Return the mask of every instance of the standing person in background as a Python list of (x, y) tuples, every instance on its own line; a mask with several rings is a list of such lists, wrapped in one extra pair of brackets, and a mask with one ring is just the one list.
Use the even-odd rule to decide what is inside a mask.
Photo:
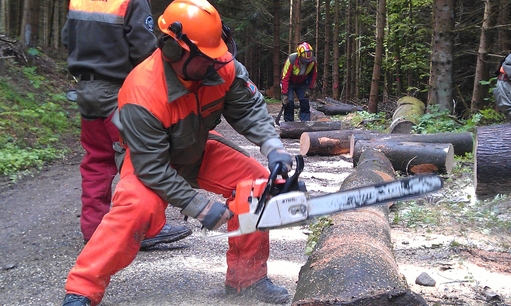
[(498, 79), (497, 81), (496, 88), (493, 89), (493, 93), (496, 101), (497, 108), (503, 113), (504, 113), (508, 122), (511, 121), (511, 53), (502, 60), (500, 65), (498, 69), (495, 73)]
[[(106, 213), (110, 210), (112, 191), (112, 182), (118, 171), (115, 160), (116, 152), (113, 145), (119, 142), (119, 131), (112, 121), (112, 117), (118, 106), (118, 93), (125, 78), (132, 69), (150, 55), (156, 48), (156, 38), (153, 32), (154, 23), (149, 2), (144, 0), (106, 1), (82, 0), (71, 0), (66, 22), (62, 31), (62, 41), (68, 51), (68, 71), (79, 81), (76, 90), (78, 107), (81, 117), (81, 133), (80, 140), (85, 152), (80, 168), (82, 179), (82, 209), (80, 219), (81, 229), (85, 243), (90, 239)], [(157, 237), (143, 242), (141, 247), (145, 249), (158, 243), (176, 241), (191, 234), (191, 230), (184, 226), (174, 227), (166, 225)]]
[[(200, 189), (221, 195), (230, 203), (234, 201), (233, 192), (240, 181), (269, 177), (269, 171), (240, 147), (213, 130), (223, 117), (236, 131), (261, 148), (261, 153), (268, 158), (268, 166), (273, 169), (280, 165), (281, 174), (287, 173), (293, 163), (292, 157), (285, 149), (274, 127), (272, 118), (268, 113), (265, 101), (251, 80), (245, 67), (235, 59), (235, 44), (216, 9), (207, 0), (173, 0), (159, 18), (158, 24), (163, 34), (159, 40), (158, 49), (131, 72), (119, 92), (119, 110), (114, 118), (127, 152), (113, 198), (113, 206), (77, 259), (67, 278), (64, 306), (99, 305), (112, 275), (130, 264), (136, 257), (142, 238), (154, 236), (165, 223), (165, 211), (169, 203), (180, 209), (182, 214), (197, 219), (206, 229), (215, 230), (226, 222), (229, 232), (240, 228), (238, 219), (224, 204), (210, 199), (195, 189)], [(269, 303), (286, 303), (291, 296), (285, 288), (275, 285), (267, 276), (267, 262), (269, 255), (269, 232), (258, 231), (250, 234), (228, 238), (227, 265), (225, 288), (227, 294), (250, 297)]]
[(310, 121), (310, 109), (309, 100), (306, 96), (307, 91), (311, 91), (314, 89), (317, 75), (317, 63), (311, 45), (306, 42), (302, 42), (297, 48), (297, 52), (290, 54), (286, 60), (283, 68), (281, 84), (282, 102), (285, 106), (284, 113), (284, 119), (286, 122), (290, 122), (294, 121), (294, 93), (299, 100), (300, 106), (299, 117), (300, 121)]

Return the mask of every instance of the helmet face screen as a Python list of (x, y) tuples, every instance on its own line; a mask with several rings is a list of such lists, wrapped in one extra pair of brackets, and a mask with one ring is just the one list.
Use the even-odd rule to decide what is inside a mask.
[(313, 54), (312, 56), (312, 51), (306, 51), (302, 53), (301, 58), (306, 62), (311, 62), (312, 60)]
[[(225, 61), (214, 59), (201, 52), (197, 46), (192, 42), (188, 38), (184, 33), (181, 38), (187, 45), (189, 49), (190, 54), (183, 66), (183, 74), (187, 79), (192, 80), (200, 80), (204, 79), (210, 75), (223, 67), (230, 62), (234, 60), (236, 54), (232, 54), (232, 56), (229, 60)], [(200, 62), (203, 69), (196, 69), (193, 64), (199, 62)]]
[(313, 50), (309, 43), (304, 42), (297, 47), (298, 56), (299, 56), (301, 61), (304, 62), (312, 62), (313, 60)]

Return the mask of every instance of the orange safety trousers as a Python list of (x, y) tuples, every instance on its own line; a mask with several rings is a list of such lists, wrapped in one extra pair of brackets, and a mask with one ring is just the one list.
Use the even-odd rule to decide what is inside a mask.
[[(121, 173), (121, 177), (114, 193), (112, 207), (78, 257), (74, 267), (70, 270), (65, 287), (67, 294), (72, 293), (88, 297), (92, 301), (92, 305), (98, 305), (102, 299), (112, 275), (126, 267), (134, 260), (144, 238), (157, 236), (166, 221), (165, 210), (168, 204), (134, 176), (128, 149)], [(254, 159), (219, 141), (210, 139), (207, 142), (197, 180), (199, 187), (207, 191), (222, 195), (227, 199), (227, 203), (233, 200), (232, 193), (238, 182), (248, 179), (268, 178), (268, 170)], [(227, 270), (225, 284), (238, 289), (246, 288), (267, 275), (267, 262), (269, 255), (269, 232), (256, 232), (251, 234), (229, 238), (229, 247), (227, 253)], [(227, 227), (229, 231), (235, 230), (240, 226), (236, 215), (228, 222)]]

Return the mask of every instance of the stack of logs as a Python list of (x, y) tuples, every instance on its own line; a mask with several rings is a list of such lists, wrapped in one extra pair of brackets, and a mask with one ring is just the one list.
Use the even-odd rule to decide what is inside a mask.
[[(305, 155), (335, 155), (348, 154), (353, 160), (354, 171), (343, 182), (339, 189), (343, 190), (370, 185), (395, 179), (395, 170), (408, 174), (430, 173), (451, 174), (455, 154), (460, 156), (474, 152), (475, 158), (476, 192), (487, 193), (511, 190), (511, 164), (506, 158), (511, 151), (511, 125), (477, 128), (475, 151), (472, 133), (411, 134), (417, 116), (425, 111), (424, 104), (413, 97), (403, 97), (399, 102), (388, 134), (375, 131), (348, 129), (343, 129), (340, 122), (330, 121), (315, 110), (311, 111), (314, 122), (283, 122), (280, 127), (281, 138), (300, 139), (300, 154)], [(406, 280), (400, 273), (393, 253), (388, 218), (390, 204), (344, 212), (331, 216), (332, 225), (324, 228), (313, 252), (300, 272), (293, 304), (302, 306), (335, 305), (427, 305), (426, 301), (408, 288)]]

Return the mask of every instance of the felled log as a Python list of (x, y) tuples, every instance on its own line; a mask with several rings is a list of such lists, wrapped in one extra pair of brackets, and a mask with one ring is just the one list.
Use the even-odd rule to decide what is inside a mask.
[(416, 98), (409, 96), (404, 96), (398, 100), (397, 104), (398, 106), (394, 112), (392, 117), (392, 121), (389, 129), (389, 133), (407, 134), (411, 132), (413, 128), (418, 122), (418, 118), (424, 114), (425, 110), (425, 104), (421, 101)]
[(316, 99), (316, 109), (322, 112), (326, 115), (346, 115), (346, 114), (362, 110), (362, 108), (358, 106), (346, 103), (341, 102), (331, 98), (326, 97), (323, 99)]
[[(393, 253), (388, 217), (389, 211), (388, 205), (379, 205), (340, 213), (331, 217), (332, 225), (323, 229), (315, 248), (305, 264), (300, 271), (297, 286), (292, 305), (301, 306), (343, 305), (348, 306), (388, 306), (393, 305), (426, 306), (427, 302), (420, 296), (411, 291), (408, 286), (405, 278), (401, 275)], [(393, 180), (395, 176), (390, 161), (380, 152), (373, 150), (366, 150), (362, 155), (356, 170), (347, 177), (342, 184), (340, 189), (344, 190)]]
[(452, 144), (448, 143), (427, 143), (380, 140), (366, 141), (360, 140), (355, 143), (352, 157), (354, 166), (356, 166), (362, 153), (368, 149), (375, 149), (385, 154), (391, 162), (394, 169), (406, 173), (418, 174), (423, 173), (429, 173), (450, 174), (454, 164), (454, 150)]
[(331, 104), (324, 104), (326, 105), (321, 105), (317, 106), (317, 110), (322, 112), (326, 115), (346, 115), (346, 114), (358, 111), (358, 110), (357, 106), (347, 104), (343, 105)]
[(374, 136), (376, 132), (365, 130), (338, 130), (334, 131), (305, 132), (301, 134), (300, 141), (300, 155), (322, 155), (324, 156), (345, 154), (350, 152), (350, 142), (353, 135), (359, 134), (369, 137), (369, 135)]
[(317, 121), (326, 122), (330, 122), (331, 120), (332, 119), (328, 116), (312, 107), (310, 107), (311, 121)]
[(481, 199), (492, 197), (498, 194), (511, 194), (511, 124), (500, 124), (502, 125), (484, 126), (476, 128), (474, 158), (474, 173), (475, 178), (474, 183), (476, 196)]
[(352, 135), (350, 141), (350, 155), (353, 156), (353, 152), (354, 144), (359, 140), (399, 141), (410, 142), (435, 143), (451, 143), (453, 146), (455, 155), (463, 156), (467, 153), (473, 153), (473, 134), (469, 132), (453, 133), (455, 132), (447, 132), (445, 133), (423, 134), (392, 134), (386, 135), (356, 134)]
[[(325, 101), (327, 101), (329, 103), (339, 105), (352, 105), (350, 104), (341, 102), (341, 101), (336, 100), (329, 97), (325, 97)], [(356, 105), (357, 110), (361, 111), (362, 109), (361, 107), (357, 106)]]
[(280, 138), (288, 138), (299, 139), (302, 133), (305, 132), (317, 131), (340, 130), (342, 127), (342, 123), (339, 121), (322, 122), (316, 121), (310, 121), (306, 122), (281, 122), (280, 127)]

